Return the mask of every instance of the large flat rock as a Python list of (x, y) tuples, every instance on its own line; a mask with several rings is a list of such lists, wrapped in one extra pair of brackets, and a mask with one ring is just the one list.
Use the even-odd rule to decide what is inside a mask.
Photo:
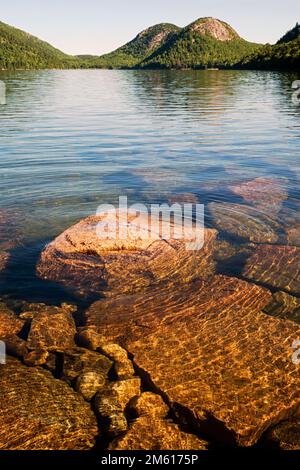
[(85, 450), (91, 448), (94, 443), (94, 439), (98, 432), (96, 419), (88, 404), (64, 382), (53, 378), (50, 372), (40, 368), (30, 368), (23, 365), (16, 360), (9, 358), (6, 365), (1, 365), (0, 370), (0, 449), (5, 450)]
[(178, 412), (190, 415), (191, 421), (195, 421), (200, 430), (210, 428), (214, 439), (220, 426), (241, 445), (249, 446), (255, 443), (267, 428), (290, 416), (300, 404), (299, 387), (299, 369), (292, 361), (292, 342), (300, 336), (300, 328), (296, 324), (268, 316), (260, 311), (271, 301), (271, 293), (264, 288), (236, 279), (216, 275), (209, 283), (162, 292), (155, 292), (147, 296), (143, 294), (99, 302), (91, 307), (87, 314), (87, 322), (107, 337), (122, 342), (133, 356), (136, 364), (156, 389), (160, 390)]
[[(102, 216), (95, 216), (85, 219), (66, 231), (49, 244), (41, 255), (37, 268), (38, 275), (46, 279), (59, 282), (83, 296), (113, 292), (135, 292), (164, 282), (170, 284), (188, 282), (198, 277), (205, 278), (213, 274), (215, 267), (212, 257), (212, 246), (217, 234), (215, 230), (205, 229), (204, 234), (205, 243), (203, 248), (199, 250), (186, 250), (186, 243), (193, 240), (192, 236), (181, 240), (169, 238), (167, 241), (154, 235), (148, 228), (148, 218), (141, 221), (141, 235), (133, 233), (135, 228), (134, 217), (128, 216), (128, 222), (124, 222), (118, 214), (118, 224), (128, 227), (129, 235), (126, 240), (113, 238), (101, 239), (97, 233), (97, 227), (99, 223), (104, 223)], [(198, 229), (200, 238), (203, 234), (202, 229)]]
[(171, 323), (176, 319), (188, 319), (194, 316), (206, 318), (212, 311), (216, 314), (223, 312), (230, 312), (234, 314), (236, 310), (242, 308), (246, 312), (258, 311), (271, 300), (271, 293), (266, 290), (238, 279), (220, 275), (212, 277), (209, 281), (201, 280), (196, 282), (171, 289), (149, 289), (141, 294), (129, 295), (120, 295), (110, 299), (104, 299), (94, 303), (86, 312), (86, 321), (88, 326), (96, 328), (107, 340), (116, 341), (126, 345), (130, 342), (147, 335), (161, 328), (166, 324)]
[(243, 198), (245, 202), (261, 209), (263, 208), (269, 212), (277, 212), (281, 207), (283, 202), (288, 198), (288, 194), (285, 188), (284, 180), (278, 180), (273, 178), (259, 177), (252, 180), (247, 181), (230, 185), (229, 188), (233, 193)]
[(262, 245), (257, 247), (253, 255), (249, 258), (243, 271), (243, 276), (248, 279), (275, 288), (294, 294), (299, 295), (300, 293), (300, 247), (277, 245)]

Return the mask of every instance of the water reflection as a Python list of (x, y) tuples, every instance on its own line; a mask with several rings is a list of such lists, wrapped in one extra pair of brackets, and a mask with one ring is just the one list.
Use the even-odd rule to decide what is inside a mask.
[[(17, 238), (17, 246), (11, 255), (8, 267), (2, 277), (2, 292), (18, 290), (22, 296), (34, 291), (35, 280), (33, 266), (40, 250), (47, 241), (78, 220), (94, 212), (99, 203), (116, 201), (119, 194), (128, 195), (130, 202), (150, 202), (169, 201), (170, 195), (189, 193), (205, 204), (213, 203), (246, 204), (228, 188), (230, 184), (263, 176), (278, 179), (286, 178), (285, 185), (289, 198), (284, 202), (276, 222), (282, 228), (299, 225), (300, 131), (300, 109), (291, 102), (293, 80), (298, 79), (297, 75), (272, 72), (201, 71), (40, 71), (36, 72), (0, 72), (0, 78), (7, 84), (7, 105), (0, 109), (0, 139), (1, 205), (3, 210), (13, 214), (9, 238)], [(212, 214), (207, 210), (207, 225), (214, 224)], [(256, 211), (259, 226), (260, 211)], [(291, 240), (295, 240), (295, 233), (291, 232)]]

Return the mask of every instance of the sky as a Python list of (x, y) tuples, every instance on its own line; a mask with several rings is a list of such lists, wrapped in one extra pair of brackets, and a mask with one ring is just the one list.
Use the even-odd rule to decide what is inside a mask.
[(300, 19), (300, 7), (299, 0), (163, 0), (41, 0), (0, 0), (1, 11), (0, 20), (11, 25), (24, 30), (48, 42), (65, 52), (71, 54), (94, 54), (99, 55), (113, 50), (132, 39), (142, 30), (154, 24), (164, 22), (173, 23), (179, 26), (185, 26), (200, 17), (212, 16), (228, 22), (241, 36), (250, 41), (265, 43), (274, 43)]

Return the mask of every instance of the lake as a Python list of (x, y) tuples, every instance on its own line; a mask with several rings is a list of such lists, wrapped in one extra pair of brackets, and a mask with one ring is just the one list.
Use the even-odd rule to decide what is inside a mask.
[[(136, 71), (77, 70), (73, 71), (32, 71), (0, 72), (0, 79), (7, 84), (7, 104), (0, 107), (0, 139), (1, 207), (3, 220), (1, 249), (11, 251), (9, 262), (1, 274), (1, 293), (16, 298), (54, 302), (68, 299), (73, 296), (54, 284), (35, 278), (35, 265), (40, 252), (49, 241), (75, 222), (95, 212), (99, 203), (116, 203), (119, 195), (127, 195), (130, 202), (165, 202), (179, 194), (190, 194), (206, 205), (206, 226), (218, 226), (221, 238), (236, 247), (262, 242), (230, 228), (227, 221), (223, 227), (214, 204), (220, 204), (240, 220), (240, 207), (249, 203), (230, 188), (246, 181), (262, 177), (276, 180), (286, 193), (275, 213), (272, 201), (255, 212), (255, 205), (249, 217), (258, 227), (269, 218), (277, 235), (270, 240), (274, 244), (288, 244), (287, 229), (298, 230), (300, 221), (300, 106), (292, 102), (292, 83), (300, 76), (273, 72), (236, 71)], [(244, 261), (219, 254), (220, 271), (231, 274), (239, 272)]]

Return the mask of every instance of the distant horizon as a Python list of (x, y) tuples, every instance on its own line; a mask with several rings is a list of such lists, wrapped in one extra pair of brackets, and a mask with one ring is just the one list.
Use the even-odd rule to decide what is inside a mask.
[(181, 2), (166, 0), (162, 6), (158, 0), (152, 0), (151, 4), (135, 0), (131, 0), (130, 5), (124, 5), (121, 0), (111, 0), (109, 6), (105, 1), (105, 6), (101, 6), (96, 0), (87, 0), (83, 3), (78, 0), (52, 0), (41, 7), (38, 0), (13, 0), (1, 8), (1, 21), (33, 35), (68, 54), (75, 55), (94, 55), (99, 56), (110, 52), (130, 41), (141, 31), (158, 23), (172, 23), (180, 27), (186, 26), (197, 19), (203, 17), (215, 17), (231, 25), (243, 39), (253, 42), (274, 44), (290, 29), (300, 20), (297, 16), (298, 0), (286, 0), (284, 4), (276, 5), (270, 0), (263, 2), (256, 0), (242, 4), (236, 0), (223, 1), (217, 0), (199, 2), (198, 0), (186, 0), (183, 8)]

